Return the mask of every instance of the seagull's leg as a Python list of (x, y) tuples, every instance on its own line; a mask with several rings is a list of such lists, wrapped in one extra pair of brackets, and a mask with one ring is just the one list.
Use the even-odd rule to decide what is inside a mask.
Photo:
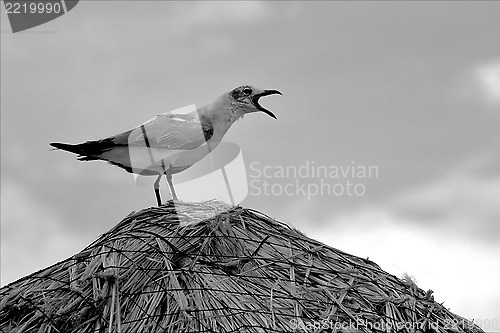
[(173, 184), (172, 179), (172, 174), (168, 173), (165, 173), (166, 177), (170, 190), (173, 200), (178, 200)]
[(154, 183), (154, 189), (157, 201), (158, 206), (161, 206), (162, 202), (161, 203), (160, 188), (160, 181), (163, 174), (160, 174), (157, 178), (155, 182)]

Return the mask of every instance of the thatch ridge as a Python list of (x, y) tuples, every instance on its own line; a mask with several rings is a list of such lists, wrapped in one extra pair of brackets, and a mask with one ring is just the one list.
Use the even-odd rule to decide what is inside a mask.
[(173, 203), (132, 213), (111, 230), (74, 256), (12, 283), (0, 289), (0, 329), (4, 332), (237, 332), (245, 331), (266, 332), (314, 331), (407, 332), (482, 332), (481, 329), (434, 301), (431, 291), (423, 291), (409, 279), (400, 279), (384, 271), (372, 261), (351, 255), (311, 239), (298, 231), (255, 210), (228, 206), (215, 200), (204, 203)]

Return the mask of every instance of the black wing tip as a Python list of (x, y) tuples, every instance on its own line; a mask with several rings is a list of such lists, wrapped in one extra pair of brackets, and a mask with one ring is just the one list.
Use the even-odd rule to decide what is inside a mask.
[(54, 142), (50, 142), (52, 143), (49, 143), (49, 145), (57, 149), (62, 149), (60, 148), (66, 144)]
[(52, 147), (70, 152), (84, 156), (97, 156), (110, 149), (117, 146), (114, 142), (112, 138), (108, 138), (103, 140), (91, 141), (87, 141), (83, 143), (77, 144), (71, 144), (61, 143), (55, 142), (49, 143)]
[(48, 144), (55, 149), (52, 150), (63, 150), (71, 152), (76, 152), (75, 149), (77, 145), (68, 144), (56, 142), (52, 142)]
[(49, 145), (55, 148), (53, 149), (55, 150), (62, 150), (67, 151), (73, 153), (82, 155), (85, 149), (84, 144), (70, 144), (55, 142), (49, 143)]

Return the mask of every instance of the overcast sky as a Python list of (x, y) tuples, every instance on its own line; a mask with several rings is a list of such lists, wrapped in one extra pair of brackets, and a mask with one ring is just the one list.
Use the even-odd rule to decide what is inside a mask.
[[(53, 21), (24, 32), (12, 34), (4, 9), (1, 16), (1, 285), (75, 254), (134, 210), (156, 205), (152, 188), (136, 186), (133, 176), (103, 162), (78, 162), (72, 154), (49, 150), (48, 142), (81, 142), (122, 132), (164, 112), (192, 104), (203, 105), (239, 85), (249, 84), (266, 89), (279, 89), (284, 95), (262, 98), (262, 104), (277, 114), (277, 121), (263, 114), (250, 114), (232, 126), (224, 140), (239, 145), (246, 168), (250, 191), (241, 205), (261, 211), (333, 247), (376, 261), (385, 270), (400, 277), (404, 272), (414, 277), (421, 288), (435, 290), (435, 299), (462, 316), (480, 321), (500, 319), (500, 45), (500, 2), (198, 2), (80, 1), (72, 11)], [(284, 169), (322, 167), (333, 170), (350, 168), (377, 170), (370, 175), (305, 177), (277, 173)], [(338, 193), (347, 189), (347, 181), (357, 186), (358, 194)], [(336, 187), (338, 194), (313, 192), (326, 182), (322, 189)], [(168, 199), (168, 191), (163, 183), (163, 197)]]

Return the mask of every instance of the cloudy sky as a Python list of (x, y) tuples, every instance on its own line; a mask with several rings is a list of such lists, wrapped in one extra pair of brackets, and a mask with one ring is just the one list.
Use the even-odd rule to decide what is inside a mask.
[[(372, 259), (392, 274), (413, 276), (421, 288), (435, 290), (435, 299), (462, 316), (480, 321), (499, 319), (500, 307), (500, 45), (498, 41), (500, 2), (189, 2), (81, 1), (72, 11), (55, 20), (25, 32), (12, 34), (4, 9), (1, 16), (1, 282), (2, 285), (75, 254), (132, 211), (155, 205), (152, 188), (137, 186), (132, 176), (103, 162), (78, 162), (73, 155), (49, 150), (49, 141), (76, 142), (101, 138), (127, 130), (161, 113), (191, 104), (201, 106), (242, 83), (283, 91), (283, 96), (266, 97), (261, 103), (278, 115), (278, 120), (254, 113), (233, 125), (224, 140), (239, 145), (250, 185), (242, 206), (254, 208), (303, 231), (309, 236), (350, 253)], [(328, 169), (328, 174), (311, 176), (314, 168)], [(354, 170), (355, 174), (334, 175), (334, 170)], [(310, 174), (292, 175), (301, 168)], [(360, 172), (371, 167), (372, 174)], [(162, 188), (165, 199), (169, 190)]]

